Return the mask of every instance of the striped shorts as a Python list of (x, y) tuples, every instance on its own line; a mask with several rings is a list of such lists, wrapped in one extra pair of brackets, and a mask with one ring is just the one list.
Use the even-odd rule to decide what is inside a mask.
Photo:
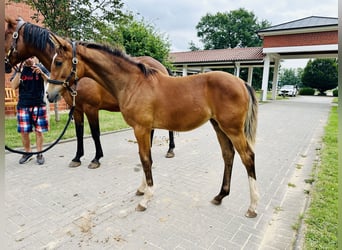
[(32, 132), (34, 126), (36, 132), (45, 132), (49, 130), (49, 124), (47, 118), (46, 106), (35, 106), (33, 107), (17, 107), (17, 130), (19, 133), (22, 132)]

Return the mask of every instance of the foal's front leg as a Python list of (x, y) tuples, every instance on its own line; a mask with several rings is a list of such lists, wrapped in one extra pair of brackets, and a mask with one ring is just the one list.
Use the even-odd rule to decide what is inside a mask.
[(151, 166), (152, 167), (151, 147), (151, 143), (150, 136), (151, 130), (143, 128), (134, 128), (135, 135), (138, 143), (139, 149), (139, 154), (142, 165), (144, 172), (142, 183), (139, 187), (136, 194), (139, 195), (144, 195), (143, 198), (138, 205), (136, 209), (138, 211), (143, 211), (147, 209), (147, 205), (153, 196), (153, 182)]

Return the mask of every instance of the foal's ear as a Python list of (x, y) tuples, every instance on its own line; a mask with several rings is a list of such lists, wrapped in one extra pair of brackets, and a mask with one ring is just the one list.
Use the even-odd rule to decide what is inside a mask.
[(66, 49), (66, 44), (67, 44), (64, 39), (56, 35), (51, 33), (50, 36), (50, 38), (53, 42), (55, 46), (58, 51), (62, 50), (65, 51)]

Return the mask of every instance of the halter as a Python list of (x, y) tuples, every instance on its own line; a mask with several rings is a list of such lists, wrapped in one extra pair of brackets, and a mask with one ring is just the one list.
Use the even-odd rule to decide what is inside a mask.
[(71, 71), (69, 75), (64, 81), (49, 79), (47, 80), (48, 82), (49, 83), (57, 85), (61, 85), (67, 89), (71, 94), (73, 97), (73, 106), (75, 106), (75, 98), (77, 94), (77, 91), (70, 86), (70, 80), (74, 77), (76, 87), (77, 85), (78, 78), (77, 73), (77, 69), (76, 67), (78, 63), (78, 60), (76, 56), (76, 42), (74, 41), (71, 42), (72, 46), (72, 52), (73, 56), (72, 61), (72, 67)]
[(5, 57), (5, 64), (9, 64), (12, 67), (17, 71), (18, 71), (18, 68), (15, 66), (11, 65), (11, 64), (9, 59), (12, 54), (12, 53), (17, 52), (17, 43), (19, 36), (19, 32), (22, 27), (27, 23), (21, 19), (19, 19), (16, 27), (16, 31), (12, 34), (12, 40), (11, 47), (6, 56)]

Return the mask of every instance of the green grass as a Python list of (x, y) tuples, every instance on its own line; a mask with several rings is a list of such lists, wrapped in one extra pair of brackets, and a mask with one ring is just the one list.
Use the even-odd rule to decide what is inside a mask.
[[(102, 110), (99, 112), (100, 126), (101, 133), (106, 132), (113, 131), (129, 127), (125, 122), (120, 112), (110, 112)], [(20, 135), (17, 131), (17, 126), (16, 117), (7, 117), (5, 120), (5, 141), (6, 145), (12, 148), (22, 147), (21, 139)], [(44, 133), (44, 144), (47, 143), (54, 142), (60, 135), (68, 119), (68, 113), (60, 113), (60, 121), (58, 122), (55, 121), (55, 117), (53, 112), (51, 112), (50, 121), (50, 128), (49, 132)], [(62, 139), (67, 139), (76, 137), (75, 131), (75, 127), (74, 122), (71, 122), (69, 126)], [(85, 116), (85, 135), (90, 135), (90, 130), (87, 118)], [(35, 146), (35, 137), (34, 133), (30, 133), (31, 144)]]
[(327, 125), (325, 128), (325, 134), (323, 138), (323, 145), (321, 153), (321, 160), (319, 165), (317, 166), (318, 170), (312, 193), (312, 200), (306, 216), (305, 221), (307, 228), (305, 234), (305, 249), (338, 249), (337, 240), (338, 212), (338, 142), (337, 138), (338, 134), (338, 120), (337, 107), (333, 106), (331, 111)]
[[(262, 92), (263, 91), (260, 90), (256, 91), (256, 96), (258, 101), (261, 102), (260, 99), (261, 101), (261, 96)], [(293, 97), (291, 97), (285, 96), (287, 97), (278, 96), (278, 95), (277, 93), (276, 100), (287, 100), (291, 98)], [(272, 91), (268, 91), (267, 94), (267, 100), (271, 100), (273, 99), (272, 96)]]
[[(260, 102), (262, 92), (263, 91), (260, 90), (256, 91), (256, 96), (258, 101), (259, 100)], [(273, 92), (269, 91), (267, 93), (267, 100), (271, 100), (272, 98), (272, 93)]]

